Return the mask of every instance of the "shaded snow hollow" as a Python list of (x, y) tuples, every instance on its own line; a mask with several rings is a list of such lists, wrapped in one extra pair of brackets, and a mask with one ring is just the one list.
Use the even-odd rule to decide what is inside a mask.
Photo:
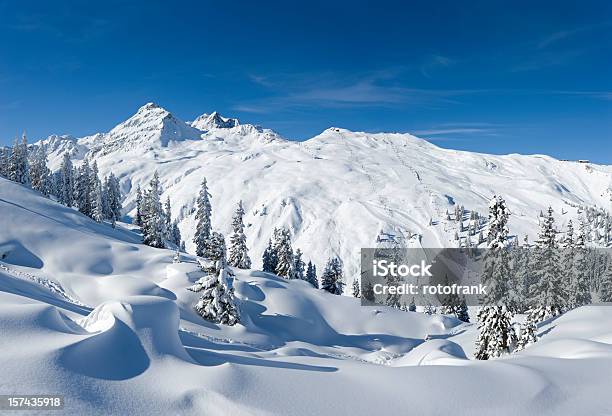
[(198, 295), (185, 289), (202, 276), (194, 257), (184, 256), (181, 264), (172, 264), (173, 252), (144, 246), (128, 226), (120, 223), (116, 231), (106, 224), (98, 224), (19, 185), (0, 179), (0, 343), (1, 393), (62, 393), (66, 395), (65, 414), (321, 415), (352, 414), (554, 415), (609, 414), (612, 365), (612, 315), (607, 307), (588, 306), (572, 311), (540, 328), (541, 341), (516, 355), (489, 362), (471, 361), (476, 326), (441, 316), (430, 316), (381, 307), (361, 307), (356, 299), (328, 294), (300, 281), (289, 281), (255, 270), (237, 271), (234, 284), (243, 322), (231, 328), (204, 321), (191, 309)]

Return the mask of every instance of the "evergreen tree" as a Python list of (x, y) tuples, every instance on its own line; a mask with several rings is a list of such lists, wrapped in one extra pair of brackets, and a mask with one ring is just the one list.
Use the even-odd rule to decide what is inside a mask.
[(589, 304), (592, 300), (591, 297), (589, 279), (589, 266), (588, 251), (585, 246), (582, 232), (581, 230), (575, 240), (571, 258), (572, 264), (566, 269), (571, 277), (569, 288), (569, 308), (574, 308)]
[(28, 149), (26, 136), (24, 134), (21, 141), (15, 139), (14, 145), (10, 154), (8, 162), (8, 179), (21, 184), (28, 186), (30, 185), (30, 181), (28, 157)]
[(355, 279), (353, 282), (353, 296), (356, 298), (361, 298), (360, 288), (360, 284), (358, 279)]
[(270, 238), (268, 245), (263, 254), (263, 259), (262, 257), (263, 265), (263, 271), (269, 273), (275, 273), (278, 261), (276, 253), (272, 244), (272, 240)]
[(307, 267), (305, 280), (309, 282), (313, 287), (318, 289), (319, 287), (318, 280), (316, 274), (316, 266), (310, 261), (309, 260)]
[(479, 360), (487, 360), (491, 358), (499, 357), (505, 353), (510, 352), (511, 342), (512, 344), (511, 314), (507, 309), (505, 305), (495, 305), (482, 308), (478, 315), (478, 323), (479, 335), (476, 342), (476, 347), (475, 358)]
[(91, 187), (91, 171), (88, 160), (86, 158), (78, 169), (78, 173), (75, 182), (75, 203), (78, 210), (83, 214), (91, 217), (92, 210), (91, 203)]
[(599, 292), (599, 300), (602, 302), (612, 302), (612, 263), (608, 262), (608, 266), (604, 274), (600, 283)]
[(196, 246), (196, 255), (201, 256), (203, 255), (206, 243), (211, 234), (211, 219), (212, 211), (206, 178), (204, 178), (196, 201), (196, 214), (195, 218), (197, 222), (194, 238), (194, 242)]
[(530, 313), (529, 313), (524, 323), (521, 327), (520, 334), (515, 351), (519, 351), (524, 349), (527, 346), (536, 342), (537, 342), (537, 326), (535, 321), (535, 317)]
[(140, 227), (142, 227), (142, 222), (143, 200), (143, 196), (142, 191), (140, 185), (137, 186), (136, 199), (136, 213), (135, 224)]
[(302, 253), (300, 249), (298, 248), (295, 252), (293, 256), (293, 266), (294, 278), (297, 279), (304, 280), (305, 278), (304, 272), (305, 270), (305, 264), (303, 260), (302, 259)]
[(566, 294), (563, 285), (561, 263), (559, 256), (558, 244), (556, 240), (556, 230), (552, 207), (549, 207), (547, 215), (541, 223), (541, 227), (534, 256), (533, 268), (534, 282), (531, 288), (531, 299), (535, 309), (532, 312), (536, 322), (555, 316), (561, 313), (566, 305)]
[[(189, 290), (202, 293), (194, 308), (203, 318), (216, 323), (232, 326), (239, 322), (239, 314), (236, 306), (232, 288), (229, 284), (228, 280), (233, 277), (233, 273), (229, 267), (225, 263), (224, 259), (216, 260), (216, 265), (211, 270), (207, 270), (208, 274), (197, 281)], [(214, 239), (212, 234), (208, 240)]]
[(149, 188), (143, 196), (142, 229), (144, 244), (154, 247), (160, 248), (164, 248), (164, 218), (162, 206), (160, 198), (162, 192), (158, 174), (156, 170), (149, 184)]
[(408, 307), (408, 311), (411, 312), (416, 312), (416, 306), (415, 302), (414, 297), (413, 297)]
[(469, 323), (470, 321), (468, 309), (465, 299), (464, 297), (460, 302), (458, 306), (455, 308), (454, 313), (457, 319), (464, 322)]
[[(509, 265), (509, 258), (507, 248), (508, 225), (509, 212), (503, 198), (494, 195), (489, 205), (489, 229), (487, 239), (489, 251), (484, 261), (482, 280), (488, 287), (488, 293), (484, 300), (486, 304), (482, 306), (477, 316), (479, 335), (477, 340), (475, 357), (480, 360), (486, 360), (492, 357), (497, 357), (504, 353), (509, 352), (512, 335), (512, 329), (510, 323), (513, 315), (508, 310), (508, 306), (511, 302), (509, 281), (511, 277)], [(511, 308), (519, 308), (514, 303)]]
[(171, 241), (173, 241), (172, 230), (171, 204), (169, 196), (168, 196), (165, 202), (164, 207), (164, 226), (165, 236), (166, 240)]
[(184, 250), (182, 246), (181, 234), (180, 231), (177, 220), (172, 221), (171, 230), (171, 239), (170, 239), (172, 243)]
[(115, 175), (111, 172), (105, 181), (105, 191), (107, 202), (108, 214), (107, 219), (118, 221), (121, 219), (122, 204), (121, 201), (122, 197), (120, 188), (119, 181)]
[(68, 153), (67, 152), (63, 154), (62, 162), (60, 168), (60, 172), (58, 184), (57, 195), (59, 202), (69, 207), (74, 205), (73, 191), (75, 187), (75, 182), (73, 173), (74, 169), (72, 162)]
[(369, 280), (363, 289), (362, 298), (370, 302), (374, 302), (375, 300), (375, 296), (374, 289), (372, 284)]
[(248, 255), (248, 248), (246, 242), (246, 236), (244, 232), (244, 227), (243, 218), (245, 213), (243, 208), (242, 201), (240, 201), (234, 214), (232, 221), (232, 227), (233, 231), (230, 236), (229, 257), (228, 262), (230, 266), (236, 267), (242, 269), (249, 269), (251, 266), (251, 261)]
[(8, 170), (9, 172), (9, 148), (5, 147), (0, 147), (0, 177), (3, 177), (8, 179), (9, 175)]
[(47, 165), (47, 154), (44, 145), (36, 146), (33, 152), (31, 152), (31, 159), (29, 163), (30, 167), (30, 175), (32, 188), (46, 196), (50, 196), (52, 188), (51, 181), (51, 172)]
[(288, 279), (294, 279), (293, 260), (293, 251), (290, 238), (289, 230), (285, 228), (278, 228), (274, 230), (274, 251), (276, 254), (277, 262), (275, 272), (278, 276)]
[(204, 248), (202, 256), (208, 259), (216, 261), (221, 260), (226, 261), (227, 255), (225, 241), (223, 234), (216, 232), (212, 232), (209, 237), (204, 244)]
[(104, 220), (104, 211), (102, 193), (102, 189), (100, 181), (96, 181), (94, 187), (92, 194), (93, 207), (92, 210), (92, 217), (95, 221), (99, 223)]
[(336, 257), (334, 257), (329, 259), (322, 275), (321, 280), (321, 289), (335, 295), (341, 295), (343, 292), (343, 287), (344, 287), (342, 266), (340, 260)]

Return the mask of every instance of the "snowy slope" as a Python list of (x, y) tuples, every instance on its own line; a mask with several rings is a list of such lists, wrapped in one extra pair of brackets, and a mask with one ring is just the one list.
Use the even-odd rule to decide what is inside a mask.
[[(454, 246), (455, 223), (447, 223), (445, 213), (457, 203), (486, 215), (488, 201), (495, 192), (504, 196), (512, 213), (510, 231), (521, 238), (527, 234), (532, 242), (537, 232), (538, 213), (551, 204), (555, 210), (561, 227), (576, 214), (575, 204), (610, 208), (612, 167), (561, 161), (545, 156), (496, 156), (443, 149), (409, 134), (371, 134), (331, 128), (305, 142), (288, 141), (269, 130), (222, 117), (218, 113), (204, 114), (189, 125), (151, 102), (139, 109), (135, 115), (106, 133), (79, 139), (76, 144), (89, 149), (88, 156), (97, 161), (102, 175), (112, 171), (120, 178), (126, 197), (124, 206), (129, 214), (134, 215), (135, 185), (145, 187), (155, 170), (159, 170), (165, 198), (169, 196), (173, 204), (173, 216), (180, 218), (180, 228), (189, 250), (193, 252), (194, 202), (201, 179), (207, 177), (212, 196), (214, 227), (227, 234), (230, 230), (231, 216), (238, 201), (242, 198), (246, 211), (246, 232), (255, 266), (259, 266), (262, 253), (275, 226), (288, 226), (293, 236), (294, 247), (298, 247), (321, 269), (329, 256), (338, 254), (345, 263), (350, 283), (358, 271), (359, 248), (375, 246), (381, 232), (394, 235), (401, 245), (438, 247)], [(59, 146), (50, 156), (51, 167), (58, 168), (63, 151)]]
[(65, 393), (67, 408), (57, 414), (121, 414), (292, 415), (371, 414), (544, 415), (609, 414), (612, 406), (609, 394), (612, 365), (612, 315), (607, 307), (588, 306), (573, 311), (539, 328), (541, 341), (516, 355), (490, 362), (470, 361), (476, 326), (449, 318), (380, 307), (361, 307), (356, 299), (326, 294), (301, 281), (288, 281), (255, 270), (238, 272), (233, 282), (243, 321), (235, 327), (220, 326), (201, 320), (191, 308), (198, 295), (185, 289), (202, 275), (192, 257), (185, 255), (181, 264), (171, 264), (172, 251), (142, 246), (127, 224), (113, 230), (108, 224), (98, 224), (19, 185), (0, 178), (0, 369), (0, 394), (18, 392)]

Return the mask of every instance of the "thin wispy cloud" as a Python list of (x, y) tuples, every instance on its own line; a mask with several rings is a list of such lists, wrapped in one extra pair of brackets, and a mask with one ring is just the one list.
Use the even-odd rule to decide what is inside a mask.
[(428, 78), (432, 78), (432, 72), (439, 69), (449, 67), (455, 64), (455, 60), (445, 56), (435, 54), (430, 56), (429, 56), (421, 66), (420, 71), (422, 75)]
[(568, 29), (560, 30), (549, 34), (540, 39), (536, 45), (536, 49), (544, 49), (554, 44), (582, 33), (587, 32), (611, 25), (612, 23), (611, 21), (604, 22)]
[(487, 128), (464, 128), (458, 127), (456, 128), (446, 128), (434, 129), (418, 130), (414, 132), (414, 134), (426, 136), (433, 136), (451, 134), (494, 134), (496, 130)]
[(285, 110), (294, 108), (317, 107), (339, 108), (358, 107), (397, 107), (414, 104), (420, 104), (426, 106), (431, 106), (456, 103), (457, 97), (481, 92), (481, 90), (443, 90), (410, 88), (400, 85), (399, 81), (394, 78), (398, 71), (397, 69), (389, 69), (369, 72), (361, 75), (348, 77), (341, 74), (326, 73), (312, 74), (282, 74), (275, 77), (249, 74), (249, 78), (253, 83), (266, 88), (269, 93), (268, 97), (238, 104), (233, 107), (239, 111), (258, 113), (272, 112), (281, 109)]

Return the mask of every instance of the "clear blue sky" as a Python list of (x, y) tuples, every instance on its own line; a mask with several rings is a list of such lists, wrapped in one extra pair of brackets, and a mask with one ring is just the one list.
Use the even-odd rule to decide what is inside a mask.
[(561, 158), (584, 158), (612, 164), (612, 1), (500, 1), (340, 2), (224, 2), (196, 1), (158, 2), (0, 1), (0, 142), (6, 143), (24, 129), (33, 140), (55, 133), (80, 136), (108, 130), (129, 116), (144, 102), (154, 101), (185, 121), (213, 110), (274, 129), (289, 138), (306, 139), (333, 125), (354, 130), (412, 132), (445, 147), (496, 153), (546, 153)]

